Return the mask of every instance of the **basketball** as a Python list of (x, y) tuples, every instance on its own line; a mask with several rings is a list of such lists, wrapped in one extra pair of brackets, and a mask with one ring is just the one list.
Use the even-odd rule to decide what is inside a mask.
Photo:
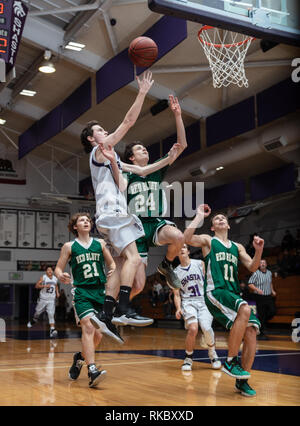
[(156, 59), (158, 55), (158, 48), (154, 40), (148, 37), (140, 36), (142, 37), (138, 37), (131, 42), (129, 48), (128, 53), (131, 60), (136, 66), (143, 67), (148, 67), (152, 65)]

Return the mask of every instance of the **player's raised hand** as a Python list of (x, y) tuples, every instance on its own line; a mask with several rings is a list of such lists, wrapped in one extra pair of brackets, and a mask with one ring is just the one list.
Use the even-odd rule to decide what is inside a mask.
[(174, 95), (169, 95), (169, 100), (170, 104), (169, 104), (171, 109), (175, 116), (177, 115), (181, 115), (181, 108), (177, 97), (172, 96)]
[(211, 212), (211, 209), (208, 204), (202, 204), (198, 206), (197, 211), (197, 215), (200, 215), (204, 217), (205, 218), (209, 216)]
[(253, 246), (255, 250), (262, 251), (264, 246), (264, 240), (261, 238), (257, 236), (254, 236), (253, 241)]
[(148, 93), (154, 82), (154, 81), (152, 78), (152, 73), (149, 71), (148, 71), (143, 74), (142, 79), (140, 79), (137, 75), (136, 78), (139, 88), (140, 93), (144, 93), (144, 94)]
[(99, 148), (104, 157), (108, 159), (108, 160), (112, 162), (115, 161), (115, 152), (112, 146), (110, 145), (109, 144), (106, 148), (104, 144), (99, 144)]

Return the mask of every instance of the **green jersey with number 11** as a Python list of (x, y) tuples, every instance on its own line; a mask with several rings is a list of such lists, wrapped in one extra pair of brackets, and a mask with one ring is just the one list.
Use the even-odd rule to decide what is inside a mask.
[(211, 249), (209, 253), (204, 259), (206, 272), (204, 288), (206, 292), (218, 289), (225, 289), (237, 294), (240, 292), (240, 287), (238, 277), (238, 267), (239, 253), (237, 244), (230, 240), (226, 246), (218, 237), (213, 237), (211, 241)]
[(103, 290), (104, 295), (104, 285), (106, 282), (106, 276), (104, 272), (104, 258), (101, 244), (99, 240), (92, 238), (89, 247), (85, 248), (76, 238), (71, 247), (71, 256), (70, 263), (73, 279), (73, 287), (99, 286), (101, 291)]

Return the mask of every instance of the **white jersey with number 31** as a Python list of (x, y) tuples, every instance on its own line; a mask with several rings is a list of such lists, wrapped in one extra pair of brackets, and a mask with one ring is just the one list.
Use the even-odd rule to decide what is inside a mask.
[(181, 282), (180, 294), (182, 299), (193, 299), (205, 296), (204, 295), (204, 277), (202, 265), (202, 260), (190, 259), (190, 265), (186, 267), (180, 265), (176, 267), (174, 271), (178, 277)]

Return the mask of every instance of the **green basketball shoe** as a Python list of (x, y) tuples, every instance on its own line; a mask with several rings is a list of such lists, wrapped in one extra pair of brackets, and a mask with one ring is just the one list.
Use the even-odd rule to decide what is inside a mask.
[(235, 389), (235, 391), (241, 393), (243, 396), (250, 397), (256, 396), (256, 391), (253, 389), (252, 389), (247, 380), (236, 380)]
[(250, 373), (244, 370), (241, 365), (238, 359), (238, 357), (235, 357), (229, 362), (226, 360), (221, 370), (230, 376), (233, 377), (237, 379), (247, 379), (251, 377)]

